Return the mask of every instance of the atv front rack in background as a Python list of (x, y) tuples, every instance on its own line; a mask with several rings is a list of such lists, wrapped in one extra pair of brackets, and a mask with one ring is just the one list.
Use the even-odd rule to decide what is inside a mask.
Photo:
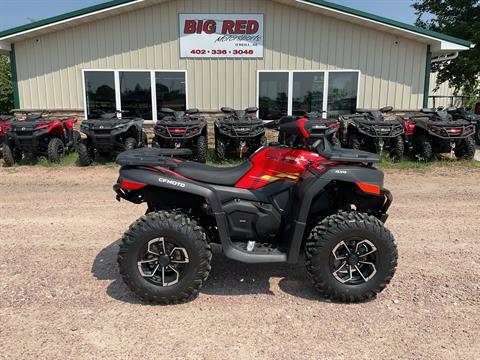
[(465, 120), (439, 121), (432, 120), (431, 117), (426, 116), (420, 117), (416, 117), (414, 116), (409, 118), (414, 121), (415, 125), (426, 130), (433, 136), (440, 138), (444, 140), (449, 140), (453, 141), (458, 139), (462, 139), (470, 136), (475, 133), (475, 127), (476, 126)]
[(355, 121), (357, 125), (358, 131), (365, 135), (372, 137), (379, 138), (392, 138), (400, 136), (404, 133), (404, 127), (399, 121), (395, 120), (388, 120), (378, 121), (368, 120), (364, 118), (354, 117), (349, 120)]
[(188, 149), (168, 149), (146, 148), (141, 148), (132, 150), (126, 151), (117, 156), (116, 163), (122, 166), (150, 166), (175, 167), (179, 161), (172, 158), (176, 156), (192, 156), (192, 151)]

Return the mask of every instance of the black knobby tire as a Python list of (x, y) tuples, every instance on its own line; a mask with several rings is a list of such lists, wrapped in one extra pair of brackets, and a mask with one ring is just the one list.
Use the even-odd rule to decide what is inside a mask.
[(467, 137), (469, 138), (462, 139), (456, 146), (454, 150), (455, 155), (457, 159), (470, 160), (474, 158), (475, 154), (475, 142), (473, 138), (471, 137)]
[(414, 151), (416, 155), (420, 157), (420, 160), (427, 162), (433, 161), (432, 160), (434, 156), (434, 155), (431, 142), (429, 138), (427, 136), (423, 135), (419, 135), (414, 141)]
[[(195, 297), (199, 290), (207, 279), (211, 268), (212, 253), (204, 229), (198, 225), (196, 221), (185, 214), (177, 212), (160, 211), (147, 214), (131, 225), (122, 238), (118, 256), (119, 270), (127, 286), (138, 296), (145, 301), (163, 304), (172, 304), (185, 302)], [(169, 241), (175, 241), (175, 245), (182, 247), (187, 251), (189, 263), (187, 267), (181, 272), (181, 276), (176, 284), (165, 286), (157, 285), (145, 279), (139, 271), (138, 264), (139, 255), (150, 241), (162, 237)]]
[(196, 142), (195, 155), (195, 160), (198, 162), (202, 163), (206, 163), (207, 159), (208, 144), (207, 139), (204, 135), (202, 135), (197, 138)]
[(355, 134), (350, 135), (348, 142), (349, 146), (351, 149), (360, 150), (361, 148), (361, 141), (359, 135), (354, 133)]
[(389, 153), (389, 157), (392, 161), (396, 162), (401, 160), (404, 154), (405, 146), (403, 136), (399, 136), (397, 137), (392, 139), (390, 144)]
[(216, 159), (219, 161), (224, 161), (226, 158), (226, 148), (225, 144), (222, 140), (221, 138), (217, 138), (215, 144), (215, 151)]
[[(385, 228), (382, 222), (375, 217), (362, 213), (341, 211), (322, 220), (312, 229), (308, 237), (305, 249), (306, 266), (308, 274), (316, 288), (322, 295), (337, 301), (348, 302), (356, 302), (368, 300), (383, 290), (393, 277), (396, 268), (398, 255), (394, 239), (389, 230)], [(356, 284), (341, 283), (332, 272), (332, 251), (343, 241), (347, 242), (353, 238), (367, 240), (374, 244), (378, 253), (378, 258), (376, 262), (376, 273), (367, 281)]]
[(22, 152), (16, 149), (12, 149), (8, 144), (4, 144), (2, 148), (2, 154), (4, 163), (4, 167), (12, 167), (15, 163), (20, 161), (22, 158)]
[(48, 156), (48, 160), (53, 163), (58, 163), (61, 161), (65, 154), (65, 146), (63, 142), (60, 138), (53, 138), (49, 141), (48, 146), (47, 154)]
[(87, 142), (83, 140), (77, 143), (77, 150), (79, 158), (79, 165), (82, 166), (87, 166), (91, 165), (94, 159), (92, 155), (93, 155), (91, 150)]
[(133, 137), (129, 137), (125, 140), (124, 145), (126, 150), (132, 150), (137, 148), (137, 143), (136, 139), (132, 138)]

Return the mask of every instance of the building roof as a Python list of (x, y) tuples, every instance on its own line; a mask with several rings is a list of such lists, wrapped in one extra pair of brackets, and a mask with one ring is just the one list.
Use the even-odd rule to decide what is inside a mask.
[[(432, 45), (437, 52), (466, 50), (474, 45), (469, 41), (465, 40), (411, 25), (348, 7), (322, 0), (274, 0), (287, 4), (301, 7), (314, 8), (319, 12), (349, 21), (376, 28), (419, 40)], [(129, 11), (133, 7), (143, 7), (151, 5), (164, 0), (113, 0), (107, 2), (31, 23), (6, 30), (0, 32), (0, 41), (11, 43), (44, 33), (85, 22), (87, 17), (89, 21), (108, 16), (125, 11)]]

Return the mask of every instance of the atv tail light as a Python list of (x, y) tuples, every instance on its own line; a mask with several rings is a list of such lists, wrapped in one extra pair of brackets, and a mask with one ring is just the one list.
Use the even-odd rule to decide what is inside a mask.
[(146, 184), (130, 181), (125, 181), (125, 180), (121, 182), (120, 186), (122, 189), (129, 190), (135, 190), (140, 189), (146, 186)]
[(458, 129), (452, 128), (447, 129), (445, 130), (449, 133), (452, 133), (457, 134), (462, 132), (462, 129), (456, 128)]
[(180, 128), (176, 129), (171, 129), (170, 132), (175, 133), (182, 133), (186, 132), (186, 129), (184, 128)]
[(360, 182), (356, 182), (356, 185), (363, 191), (367, 193), (378, 195), (380, 195), (381, 191), (381, 190), (380, 186), (379, 186), (372, 184)]

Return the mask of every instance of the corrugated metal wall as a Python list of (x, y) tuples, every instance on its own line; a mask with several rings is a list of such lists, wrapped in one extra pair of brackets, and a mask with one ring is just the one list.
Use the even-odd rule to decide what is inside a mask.
[[(450, 86), (448, 82), (443, 82), (445, 83), (440, 84), (439, 88), (435, 91), (437, 77), (437, 73), (432, 73), (430, 77), (430, 88), (429, 95), (432, 96), (448, 96), (446, 97), (454, 96), (454, 89)], [(440, 98), (435, 99), (435, 107), (443, 106), (444, 107), (448, 107), (452, 105), (452, 99), (453, 101), (453, 105), (457, 106), (461, 106), (462, 102), (461, 98)], [(429, 106), (432, 107), (434, 106), (433, 99), (429, 98)]]
[[(83, 109), (81, 69), (179, 69), (188, 71), (188, 83), (189, 105), (205, 110), (213, 110), (226, 105), (241, 108), (256, 104), (256, 71), (262, 69), (276, 70), (281, 69), (357, 69), (361, 70), (359, 102), (360, 107), (373, 108), (390, 105), (398, 109), (418, 109), (422, 105), (426, 46), (420, 43), (292, 7), (268, 0), (176, 0), (50, 34), (16, 44), (21, 108), (74, 109)], [(265, 13), (265, 45), (264, 60), (246, 60), (202, 59), (188, 60), (179, 58), (179, 33), (178, 14), (183, 12), (244, 13)]]

